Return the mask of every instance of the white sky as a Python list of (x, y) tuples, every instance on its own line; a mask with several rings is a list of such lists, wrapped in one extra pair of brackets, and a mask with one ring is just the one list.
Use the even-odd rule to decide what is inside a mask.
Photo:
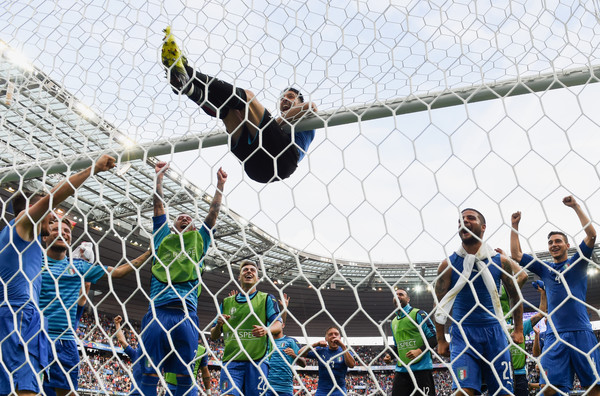
[[(559, 2), (478, 2), (412, 1), (328, 1), (251, 2), (253, 10), (242, 1), (215, 2), (107, 1), (52, 2), (36, 0), (27, 3), (7, 1), (0, 19), (0, 37), (99, 114), (140, 143), (222, 129), (222, 124), (201, 112), (193, 103), (175, 96), (166, 83), (159, 59), (163, 27), (171, 23), (191, 62), (205, 72), (253, 90), (266, 107), (273, 110), (281, 89), (290, 84), (298, 86), (323, 110), (329, 111), (362, 104), (509, 79), (519, 76), (599, 64), (600, 32), (591, 2), (566, 7)], [(573, 212), (561, 204), (562, 196), (573, 194), (585, 205), (595, 224), (600, 218), (599, 166), (600, 114), (597, 108), (600, 87), (594, 84), (573, 88), (318, 130), (316, 138), (297, 172), (285, 182), (261, 186), (243, 175), (239, 163), (226, 147), (210, 148), (166, 158), (192, 182), (213, 194), (217, 169), (222, 166), (230, 175), (226, 188), (226, 205), (288, 245), (324, 256), (378, 262), (439, 261), (457, 246), (456, 228), (459, 208), (471, 206), (487, 215), (489, 243), (508, 250), (509, 217), (514, 210), (523, 210), (522, 231), (533, 250), (544, 250), (547, 231), (559, 228), (581, 240), (582, 231)]]

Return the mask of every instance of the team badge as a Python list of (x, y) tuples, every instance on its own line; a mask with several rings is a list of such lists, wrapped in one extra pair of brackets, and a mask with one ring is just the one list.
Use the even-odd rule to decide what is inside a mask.
[(75, 269), (71, 264), (68, 268), (67, 273), (70, 275), (74, 275), (76, 274), (76, 270)]
[(458, 368), (457, 371), (457, 376), (459, 380), (465, 380), (467, 377), (467, 370), (464, 366), (463, 368)]
[(230, 315), (234, 315), (237, 309), (235, 308), (237, 307), (232, 307), (229, 312)]

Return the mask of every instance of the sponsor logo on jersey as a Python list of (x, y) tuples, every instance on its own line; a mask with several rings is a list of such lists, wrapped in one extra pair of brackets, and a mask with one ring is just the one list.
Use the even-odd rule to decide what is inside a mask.
[(405, 340), (398, 343), (398, 347), (399, 349), (410, 348), (416, 348), (417, 344), (417, 341), (414, 339), (408, 339), (410, 340)]

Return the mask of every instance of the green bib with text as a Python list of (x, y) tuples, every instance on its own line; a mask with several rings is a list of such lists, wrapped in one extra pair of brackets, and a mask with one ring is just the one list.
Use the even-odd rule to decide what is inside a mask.
[[(231, 360), (236, 361), (240, 361), (259, 360), (265, 356), (268, 350), (269, 344), (268, 336), (256, 337), (252, 336), (253, 325), (266, 326), (267, 319), (266, 306), (268, 294), (262, 292), (258, 292), (250, 301), (254, 313), (251, 313), (250, 306), (247, 302), (242, 303), (236, 302), (236, 296), (226, 297), (223, 302), (223, 314), (230, 315), (230, 319), (223, 325), (224, 343), (225, 347), (222, 360), (226, 362)], [(236, 338), (236, 333), (239, 338), (241, 346)], [(242, 351), (242, 346), (245, 353)]]
[(202, 259), (204, 248), (204, 242), (202, 237), (198, 231), (189, 231), (182, 234), (174, 233), (167, 236), (162, 240), (157, 252), (157, 258), (153, 261), (152, 273), (157, 280), (164, 283), (178, 283), (197, 280), (203, 268), (198, 271), (197, 268)]
[(415, 325), (418, 309), (412, 308), (412, 310), (401, 318), (399, 319), (397, 314), (392, 321), (391, 328), (392, 326), (393, 335), (397, 345), (398, 361), (397, 366), (402, 367), (402, 361), (406, 366), (411, 362), (415, 363), (421, 360), (425, 353), (423, 353), (416, 359), (412, 360), (405, 355), (412, 350), (421, 348), (424, 344), (419, 328)]

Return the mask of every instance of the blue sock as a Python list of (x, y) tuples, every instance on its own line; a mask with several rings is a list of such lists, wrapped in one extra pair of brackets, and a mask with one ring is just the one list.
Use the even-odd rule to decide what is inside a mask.
[(141, 383), (142, 384), (138, 384), (140, 388), (141, 392), (144, 396), (156, 396), (157, 394), (157, 385), (159, 380), (158, 377), (147, 375), (143, 375)]
[(194, 387), (192, 377), (188, 376), (177, 376), (177, 388), (174, 396), (198, 396), (198, 389), (195, 385)]

